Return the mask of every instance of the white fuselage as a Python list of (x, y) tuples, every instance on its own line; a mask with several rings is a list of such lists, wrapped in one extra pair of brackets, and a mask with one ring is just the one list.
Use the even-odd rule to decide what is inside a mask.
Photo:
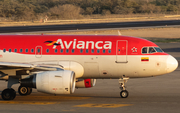
[[(145, 77), (149, 77), (161, 75), (172, 71), (169, 68), (168, 70), (167, 61), (169, 59), (173, 60), (173, 57), (169, 55), (148, 55), (150, 56), (144, 55), (127, 55), (127, 62), (117, 63), (116, 60), (116, 55), (40, 55), (42, 56), (38, 57), (35, 55), (27, 55), (15, 53), (7, 53), (9, 52), (3, 53), (2, 51), (0, 52), (2, 56), (1, 61), (8, 62), (13, 62), (13, 61), (25, 63), (30, 63), (36, 65), (58, 65), (63, 66), (64, 69), (71, 70), (76, 72), (76, 77), (79, 78), (119, 78), (123, 76), (124, 75), (132, 78)], [(141, 61), (142, 56), (143, 57), (148, 57), (150, 61)]]

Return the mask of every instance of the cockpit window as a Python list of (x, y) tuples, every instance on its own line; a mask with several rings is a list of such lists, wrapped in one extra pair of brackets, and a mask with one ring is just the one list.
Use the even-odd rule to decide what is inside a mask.
[(155, 47), (149, 47), (149, 53), (155, 53), (156, 52), (154, 48)]
[(163, 52), (163, 50), (162, 49), (158, 47), (154, 47), (157, 52)]
[(145, 47), (143, 48), (142, 49), (142, 54), (154, 53), (159, 52), (163, 52), (163, 50), (162, 50), (158, 47)]
[(148, 53), (147, 48), (148, 47), (144, 47), (142, 50), (143, 55), (144, 54), (147, 54)]

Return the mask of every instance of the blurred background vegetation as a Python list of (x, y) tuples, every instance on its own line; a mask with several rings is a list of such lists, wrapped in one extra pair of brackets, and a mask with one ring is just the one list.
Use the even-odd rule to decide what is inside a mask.
[(180, 0), (0, 0), (0, 16), (1, 20), (4, 19), (13, 21), (32, 20), (45, 19), (43, 18), (48, 17), (48, 19), (81, 19), (85, 18), (92, 17), (95, 15), (99, 15), (100, 16), (95, 16), (100, 18), (104, 16), (110, 17), (114, 15), (139, 15), (144, 14), (148, 15), (157, 14), (179, 14), (180, 12)]

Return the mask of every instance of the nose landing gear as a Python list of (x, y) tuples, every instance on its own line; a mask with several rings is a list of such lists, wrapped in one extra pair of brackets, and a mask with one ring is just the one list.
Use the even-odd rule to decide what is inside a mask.
[(123, 77), (119, 79), (120, 88), (122, 91), (120, 93), (121, 98), (127, 98), (129, 95), (128, 91), (126, 89), (125, 84), (129, 79), (129, 77)]

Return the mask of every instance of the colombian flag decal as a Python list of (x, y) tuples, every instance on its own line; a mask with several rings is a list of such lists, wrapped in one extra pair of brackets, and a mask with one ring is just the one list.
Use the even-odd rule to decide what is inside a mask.
[(149, 61), (149, 57), (141, 57), (141, 61), (144, 62)]

